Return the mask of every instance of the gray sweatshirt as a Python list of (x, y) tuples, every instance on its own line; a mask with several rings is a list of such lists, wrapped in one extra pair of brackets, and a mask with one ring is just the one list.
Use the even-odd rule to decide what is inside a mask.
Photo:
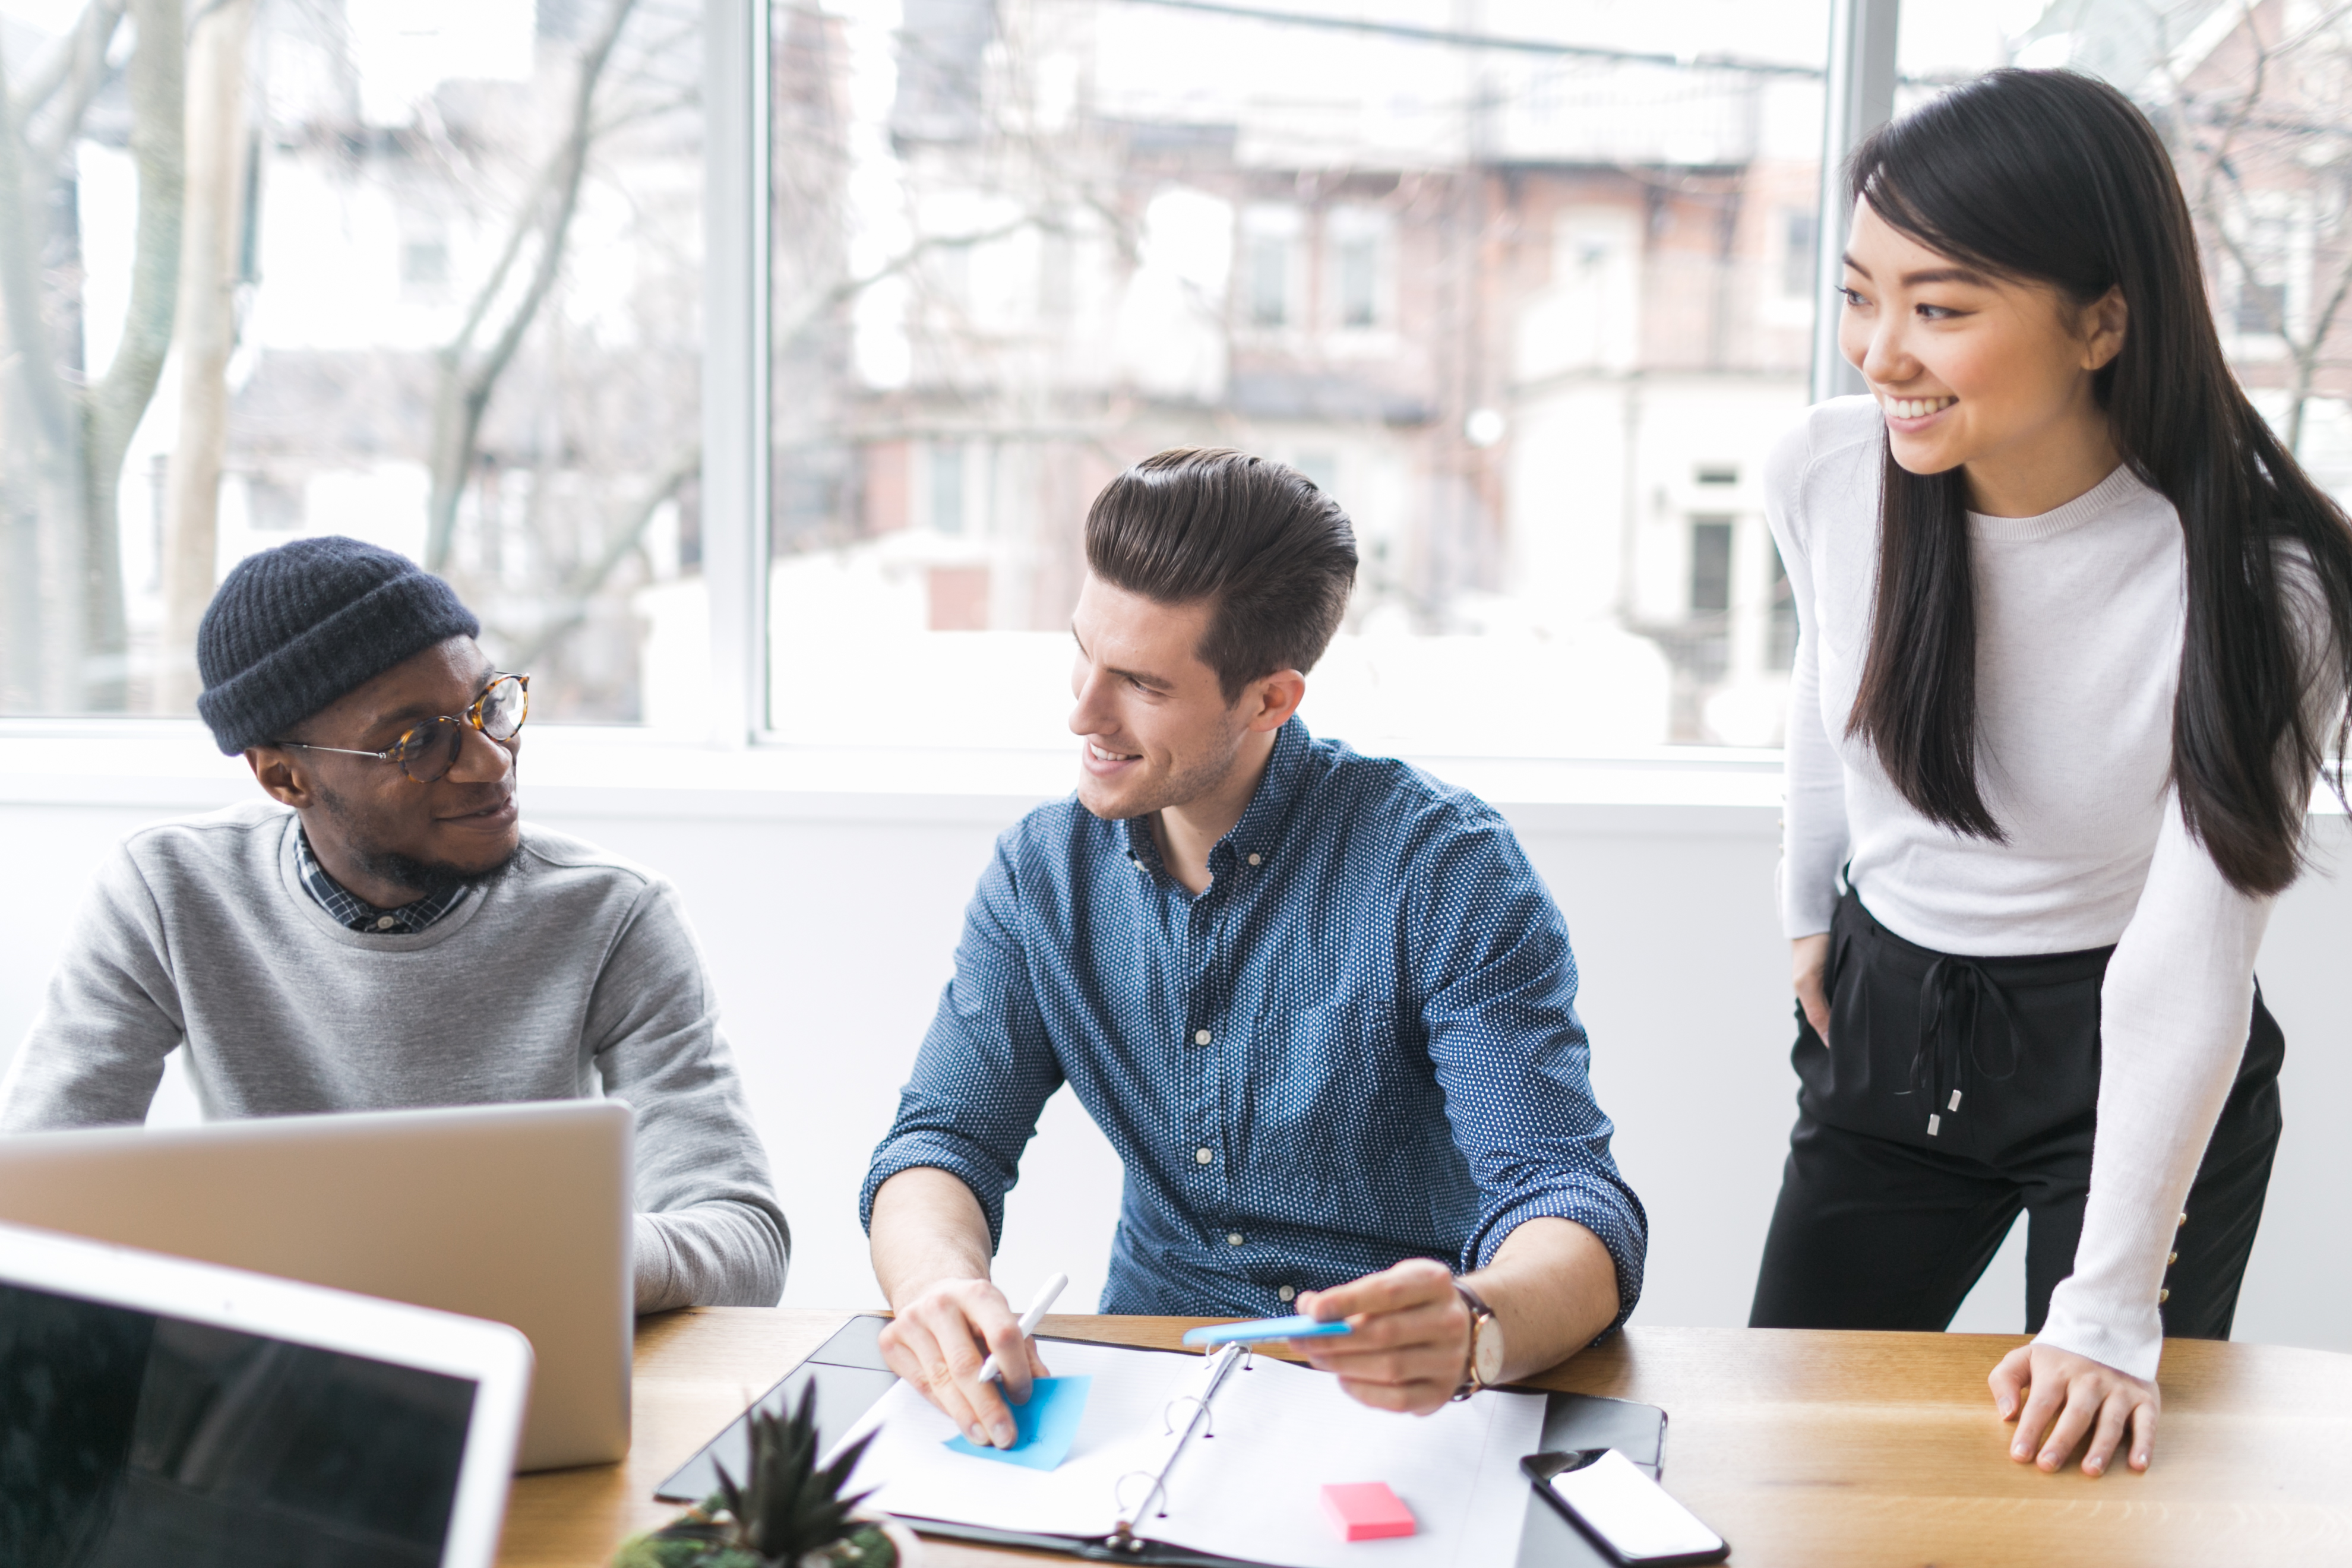
[(30, 1032), (0, 1087), (0, 1132), (143, 1121), (169, 1052), (180, 1047), (207, 1119), (577, 1099), (604, 1092), (635, 1110), (635, 1303), (640, 1313), (689, 1304), (774, 1305), (784, 1283), (790, 1237), (723, 1035), (702, 959), (672, 887), (648, 871), (575, 839), (526, 826), (516, 871), (416, 934), (363, 935), (340, 927), (297, 880), (294, 813), (267, 801), (138, 831), (105, 862)]

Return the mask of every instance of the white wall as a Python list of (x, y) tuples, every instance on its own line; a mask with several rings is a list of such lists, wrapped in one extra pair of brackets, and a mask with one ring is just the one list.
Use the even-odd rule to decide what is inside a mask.
[[(527, 814), (661, 868), (679, 885), (706, 946), (796, 1241), (789, 1302), (844, 1306), (878, 1301), (855, 1215), (855, 1194), (947, 972), (962, 907), (994, 836), (1060, 772), (1024, 761), (959, 779), (989, 794), (951, 795), (919, 760), (873, 763), (856, 794), (733, 786), (804, 770), (643, 748), (602, 757), (584, 738), (530, 776)], [(1465, 763), (1447, 769), (1503, 804), (1566, 912), (1579, 953), (1600, 1100), (1619, 1125), (1618, 1158), (1653, 1219), (1649, 1282), (1638, 1321), (1669, 1325), (1743, 1323), (1793, 1108), (1785, 952), (1771, 917), (1777, 779), (1748, 767), (1507, 772)], [(2352, 1090), (2344, 1032), (2352, 973), (2340, 956), (2352, 887), (2315, 877), (2282, 900), (2261, 965), (2266, 995), (2286, 1030), (2288, 1127), (2238, 1322), (2239, 1337), (2352, 1351), (2352, 1260), (2339, 1215), (2348, 1158), (2331, 1124)], [(139, 823), (242, 797), (252, 787), (207, 761), (141, 777), (99, 773), (103, 751), (59, 761), (28, 742), (0, 742), (0, 838), (11, 876), (0, 912), (0, 1056), (15, 1047), (66, 934), (62, 914), (109, 844)], [(1050, 1107), (1013, 1199), (1000, 1276), (1016, 1297), (1056, 1267), (1074, 1276), (1073, 1303), (1100, 1289), (1118, 1188), (1110, 1151), (1065, 1093)], [(2011, 1247), (1965, 1310), (1958, 1327), (2014, 1331), (2021, 1321), (2022, 1265)], [(176, 1089), (159, 1104), (159, 1117), (191, 1113)], [(2340, 845), (2343, 825), (2325, 820), (2320, 837)]]

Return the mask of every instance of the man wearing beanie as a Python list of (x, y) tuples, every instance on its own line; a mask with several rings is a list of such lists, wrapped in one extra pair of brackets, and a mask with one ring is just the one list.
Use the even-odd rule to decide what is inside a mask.
[(227, 1118), (585, 1098), (598, 1089), (635, 1110), (635, 1300), (640, 1313), (690, 1304), (773, 1305), (783, 1286), (790, 1243), (760, 1140), (751, 1126), (699, 953), (672, 887), (638, 866), (519, 820), (514, 795), (528, 679), (496, 673), (475, 640), (480, 626), (446, 584), (396, 553), (343, 537), (304, 540), (247, 558), (224, 582), (199, 628), (200, 712), (224, 753), (243, 754), (269, 800), (135, 832), (105, 864), (29, 1035), (0, 1088), (0, 1131), (142, 1122), (170, 1052), (180, 1047), (207, 1117)]

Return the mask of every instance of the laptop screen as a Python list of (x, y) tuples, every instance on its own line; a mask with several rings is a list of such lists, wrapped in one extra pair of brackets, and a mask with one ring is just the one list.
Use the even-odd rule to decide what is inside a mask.
[(471, 1380), (0, 1282), (0, 1544), (16, 1543), (26, 1568), (273, 1567), (331, 1563), (341, 1568), (432, 1568), (442, 1562), (477, 1389)]

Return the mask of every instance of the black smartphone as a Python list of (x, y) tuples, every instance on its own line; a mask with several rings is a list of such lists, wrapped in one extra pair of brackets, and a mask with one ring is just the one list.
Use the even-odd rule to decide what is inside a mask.
[(1657, 1568), (1719, 1563), (1729, 1554), (1729, 1545), (1622, 1454), (1612, 1448), (1536, 1454), (1523, 1458), (1520, 1466), (1538, 1491), (1616, 1562), (1629, 1568)]

